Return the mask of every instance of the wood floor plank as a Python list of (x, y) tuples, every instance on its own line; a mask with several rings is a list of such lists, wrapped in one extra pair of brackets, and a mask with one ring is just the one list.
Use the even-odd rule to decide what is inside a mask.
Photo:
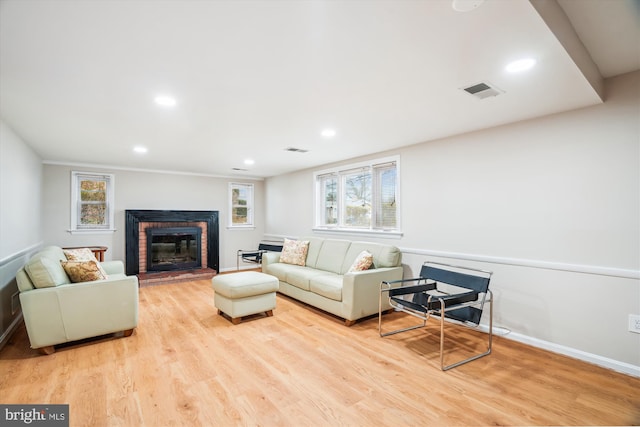
[[(141, 287), (140, 291), (139, 326), (131, 337), (105, 337), (57, 347), (55, 353), (46, 357), (31, 349), (23, 325), (0, 352), (0, 403), (69, 403), (71, 426), (230, 426), (241, 425), (284, 426), (511, 425), (636, 425), (640, 423), (640, 379), (625, 375), (499, 337), (494, 338), (494, 354), (443, 373), (439, 367), (439, 329), (436, 320), (426, 328), (380, 339), (377, 318), (366, 319), (346, 328), (342, 320), (279, 294), (273, 316), (251, 315), (236, 326), (216, 312), (210, 280)], [(463, 356), (461, 351), (481, 351), (486, 344), (486, 334), (448, 326), (447, 359)], [(389, 327), (408, 326), (416, 321), (398, 312), (385, 316)]]

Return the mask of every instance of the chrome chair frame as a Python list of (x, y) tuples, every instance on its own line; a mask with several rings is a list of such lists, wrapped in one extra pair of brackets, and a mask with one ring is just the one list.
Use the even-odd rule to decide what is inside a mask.
[(252, 263), (256, 264), (261, 265), (262, 257), (264, 253), (271, 252), (282, 252), (283, 243), (279, 241), (264, 241), (258, 245), (258, 249), (246, 250), (237, 250), (237, 270), (240, 270), (240, 260), (247, 263)]
[[(423, 263), (420, 276), (416, 278), (381, 282), (380, 286), (379, 309), (379, 335), (383, 337), (424, 327), (428, 319), (433, 315), (440, 318), (440, 359), (441, 369), (445, 371), (488, 355), (492, 352), (493, 324), (493, 294), (488, 288), (491, 277), (493, 273), (489, 271), (428, 261)], [(489, 302), (489, 328), (487, 350), (483, 352), (448, 365), (444, 364), (445, 318), (450, 321), (467, 326), (478, 327), (484, 304)], [(391, 306), (394, 310), (403, 312), (423, 320), (420, 324), (383, 333), (382, 326), (382, 303), (385, 292)], [(440, 289), (439, 284), (449, 285), (459, 289), (465, 289), (464, 293)], [(415, 301), (405, 300), (397, 297), (403, 297), (411, 295)], [(463, 315), (451, 313), (457, 310)]]

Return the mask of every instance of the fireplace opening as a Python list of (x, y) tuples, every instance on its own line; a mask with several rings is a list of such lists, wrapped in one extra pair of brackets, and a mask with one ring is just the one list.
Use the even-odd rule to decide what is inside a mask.
[(165, 228), (162, 227), (158, 228), (147, 228), (147, 272), (158, 271), (183, 270), (196, 269), (201, 267), (201, 239), (202, 229), (199, 227), (179, 227)]

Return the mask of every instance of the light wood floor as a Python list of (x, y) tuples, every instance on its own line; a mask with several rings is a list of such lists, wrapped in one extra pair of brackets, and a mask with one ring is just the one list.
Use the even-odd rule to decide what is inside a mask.
[[(215, 312), (210, 280), (140, 288), (140, 325), (130, 338), (108, 337), (70, 346), (58, 347), (55, 354), (46, 357), (31, 349), (23, 326), (0, 352), (0, 403), (69, 403), (71, 426), (357, 426), (501, 425), (631, 425), (640, 423), (640, 380), (497, 337), (492, 355), (444, 373), (439, 369), (437, 321), (420, 330), (383, 338), (377, 335), (377, 318), (361, 321), (348, 329), (340, 320), (280, 295), (273, 317), (257, 316), (236, 326)], [(486, 335), (453, 327), (456, 344), (467, 346)], [(386, 317), (397, 326), (415, 321), (398, 312)]]

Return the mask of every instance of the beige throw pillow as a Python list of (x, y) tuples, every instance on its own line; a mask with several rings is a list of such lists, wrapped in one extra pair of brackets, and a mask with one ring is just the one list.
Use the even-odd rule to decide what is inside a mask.
[(63, 251), (68, 261), (79, 261), (92, 260), (96, 259), (92, 251), (88, 248), (79, 248), (75, 249), (64, 249)]
[(306, 258), (308, 250), (309, 241), (305, 241), (291, 240), (285, 238), (283, 247), (280, 258), (280, 262), (290, 264), (304, 266), (306, 263)]
[(99, 280), (103, 280), (107, 278), (101, 271), (99, 264), (96, 260), (90, 260), (86, 261), (60, 261), (65, 271), (73, 283), (94, 281)]

